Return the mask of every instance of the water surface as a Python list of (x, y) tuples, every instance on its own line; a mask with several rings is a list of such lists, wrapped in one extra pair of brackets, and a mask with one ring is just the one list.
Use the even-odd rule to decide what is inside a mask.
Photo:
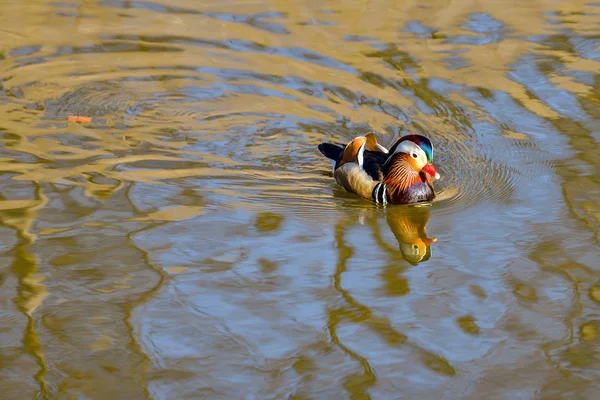
[[(43, 398), (78, 399), (397, 399), (597, 399), (600, 392), (600, 3), (585, 1), (281, 1), (52, 1), (32, 0), (25, 3), (3, 1), (0, 16), (0, 266), (0, 388), (3, 399)], [(434, 161), (443, 178), (436, 187), (440, 195), (431, 207), (378, 207), (343, 191), (333, 183), (329, 163), (315, 148), (322, 141), (344, 142), (373, 130), (385, 145), (410, 132), (429, 136), (435, 145)], [(67, 120), (72, 115), (92, 117), (92, 122), (77, 123)]]

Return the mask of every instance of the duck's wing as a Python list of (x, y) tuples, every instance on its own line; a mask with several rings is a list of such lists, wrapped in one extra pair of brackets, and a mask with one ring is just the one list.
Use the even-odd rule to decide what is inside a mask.
[(372, 179), (379, 181), (383, 179), (382, 167), (388, 157), (388, 150), (378, 143), (374, 133), (370, 132), (364, 136), (359, 136), (355, 138), (346, 145), (335, 144), (331, 143), (323, 143), (318, 146), (320, 152), (327, 157), (334, 161), (334, 170), (346, 163), (351, 162), (356, 163), (367, 172)]
[(383, 166), (387, 160), (390, 155), (379, 151), (374, 151), (364, 150), (363, 163), (362, 167), (373, 180), (379, 181), (383, 181)]
[(363, 136), (359, 136), (354, 139), (344, 146), (330, 143), (323, 143), (318, 146), (319, 150), (321, 153), (335, 162), (334, 169), (336, 169), (346, 163), (352, 162), (357, 163), (362, 166), (363, 162), (363, 155), (367, 140), (367, 138)]
[(370, 132), (365, 135), (366, 141), (366, 149), (371, 151), (380, 152), (385, 154), (389, 153), (388, 149), (378, 143), (376, 136), (374, 132)]

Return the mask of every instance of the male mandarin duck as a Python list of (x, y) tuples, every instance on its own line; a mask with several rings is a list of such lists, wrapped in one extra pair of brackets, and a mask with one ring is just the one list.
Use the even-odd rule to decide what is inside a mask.
[(323, 143), (318, 146), (320, 152), (335, 162), (334, 167), (334, 177), (337, 183), (348, 191), (359, 195), (380, 204), (408, 204), (432, 201), (435, 197), (431, 178), (440, 179), (440, 175), (436, 171), (432, 163), (433, 146), (429, 139), (420, 135), (409, 135), (399, 138), (389, 150), (378, 143), (375, 134), (371, 132), (364, 136), (357, 137), (345, 146), (331, 143)]

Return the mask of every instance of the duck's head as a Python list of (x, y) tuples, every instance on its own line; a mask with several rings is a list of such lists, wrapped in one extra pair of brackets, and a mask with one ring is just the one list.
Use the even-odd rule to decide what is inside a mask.
[(387, 162), (391, 161), (398, 155), (409, 155), (404, 157), (412, 168), (418, 172), (424, 171), (432, 177), (436, 179), (440, 179), (440, 176), (435, 169), (434, 165), (432, 164), (433, 146), (431, 142), (427, 137), (420, 135), (409, 135), (401, 137), (390, 149), (389, 152), (391, 155)]

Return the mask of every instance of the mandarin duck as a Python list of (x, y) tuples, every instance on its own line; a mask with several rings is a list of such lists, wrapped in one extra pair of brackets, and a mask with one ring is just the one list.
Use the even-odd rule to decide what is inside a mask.
[(364, 136), (357, 137), (345, 146), (331, 143), (321, 143), (318, 147), (319, 151), (334, 162), (334, 177), (337, 183), (348, 191), (380, 204), (408, 204), (432, 201), (435, 197), (434, 189), (431, 183), (433, 178), (440, 179), (440, 175), (436, 171), (432, 163), (433, 146), (429, 138), (419, 135), (409, 135), (401, 137), (393, 144), (389, 150), (378, 143), (375, 134), (371, 132)]

